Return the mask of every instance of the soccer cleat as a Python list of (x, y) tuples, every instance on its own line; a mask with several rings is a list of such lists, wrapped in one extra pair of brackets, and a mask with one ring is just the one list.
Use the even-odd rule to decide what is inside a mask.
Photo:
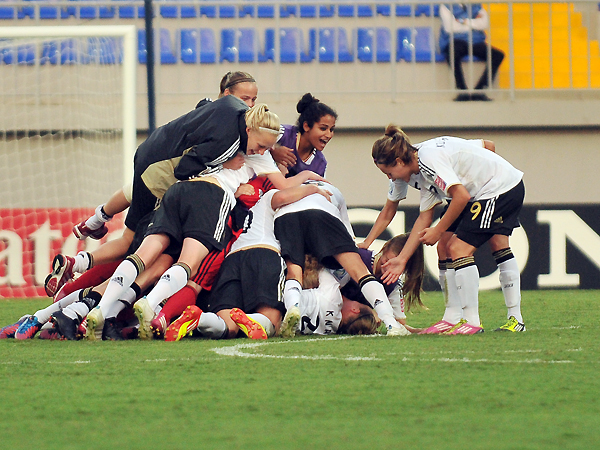
[(387, 336), (407, 336), (411, 334), (402, 324), (398, 323), (396, 327), (396, 324), (392, 325), (392, 324), (388, 325), (387, 330)]
[(237, 308), (233, 308), (230, 313), (230, 317), (236, 324), (250, 339), (261, 340), (266, 340), (268, 337), (266, 332), (262, 325), (247, 316), (241, 309)]
[(70, 340), (78, 340), (80, 336), (79, 337), (78, 329), (80, 324), (80, 320), (71, 318), (66, 315), (63, 311), (56, 311), (50, 318), (54, 326), (58, 331), (65, 339)]
[(114, 318), (109, 318), (105, 320), (102, 333), (102, 340), (122, 341), (124, 338), (122, 334), (122, 328), (117, 324), (117, 319), (113, 317)]
[(507, 322), (507, 323), (496, 329), (495, 331), (505, 331), (518, 332), (522, 332), (526, 331), (526, 328), (524, 324), (517, 321), (517, 320), (514, 316), (510, 316), (510, 317)]
[(455, 326), (451, 329), (453, 330), (443, 333), (449, 335), (471, 335), (481, 333), (485, 332), (484, 331), (483, 327), (479, 326), (470, 325), (464, 319)]
[(181, 316), (168, 326), (165, 333), (165, 341), (178, 341), (198, 327), (199, 321), (203, 311), (198, 307), (194, 305), (189, 305), (184, 311)]
[(49, 327), (51, 328), (46, 328), (40, 331), (39, 338), (39, 339), (50, 340), (65, 340), (65, 337), (54, 327)]
[(95, 307), (88, 313), (87, 318), (87, 323), (86, 332), (84, 337), (88, 340), (101, 340), (105, 320), (99, 307)]
[(441, 320), (428, 328), (424, 330), (417, 334), (438, 334), (443, 333), (452, 329), (455, 325), (443, 320)]
[(139, 331), (138, 329), (139, 338), (145, 340), (151, 340), (153, 337), (151, 326), (152, 321), (155, 317), (155, 312), (151, 309), (146, 297), (143, 297), (134, 304), (134, 313), (137, 318), (139, 322)]
[(153, 334), (154, 338), (158, 339), (162, 339), (165, 337), (165, 333), (168, 327), (168, 325), (164, 313), (160, 312), (151, 322), (150, 327)]
[(31, 316), (26, 319), (18, 328), (15, 333), (15, 339), (21, 340), (30, 339), (34, 337), (36, 333), (40, 330), (43, 324), (38, 321), (37, 317)]
[(20, 326), (26, 319), (30, 317), (31, 316), (27, 315), (18, 320), (16, 323), (9, 325), (6, 326), (1, 329), (0, 330), (0, 339), (13, 338), (14, 338), (16, 332)]
[(285, 338), (290, 338), (295, 337), (297, 330), (301, 317), (300, 309), (296, 306), (292, 306), (286, 313), (282, 321), (280, 328), (280, 337)]
[(75, 258), (59, 254), (54, 257), (52, 264), (52, 272), (47, 277), (44, 285), (46, 293), (49, 297), (53, 297), (61, 288), (66, 283), (73, 278), (73, 267), (75, 260)]
[(74, 226), (72, 230), (77, 239), (82, 240), (88, 237), (98, 240), (102, 239), (108, 232), (108, 228), (104, 222), (101, 227), (96, 229), (92, 229), (87, 226), (85, 220), (79, 224)]

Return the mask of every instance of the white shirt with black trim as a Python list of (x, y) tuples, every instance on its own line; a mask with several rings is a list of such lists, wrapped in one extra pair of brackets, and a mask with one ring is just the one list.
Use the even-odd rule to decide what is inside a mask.
[(264, 246), (269, 246), (280, 251), (280, 245), (274, 234), (274, 218), (275, 212), (272, 207), (272, 201), (273, 195), (279, 190), (271, 189), (263, 195), (255, 205), (251, 208), (244, 224), (244, 230), (231, 247), (231, 252), (242, 250), (249, 247)]
[(314, 289), (306, 289), (302, 291), (299, 306), (301, 315), (300, 330), (301, 334), (310, 334), (325, 335), (337, 333), (342, 317), (341, 313), (343, 302), (339, 287), (339, 283), (325, 268), (319, 271), (319, 287)]

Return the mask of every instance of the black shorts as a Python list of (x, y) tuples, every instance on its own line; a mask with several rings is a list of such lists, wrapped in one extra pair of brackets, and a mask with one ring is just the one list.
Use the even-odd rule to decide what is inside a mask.
[(210, 311), (216, 313), (222, 310), (238, 307), (247, 313), (256, 312), (259, 308), (264, 306), (274, 308), (284, 313), (283, 292), (285, 277), (283, 260), (277, 252), (264, 248), (253, 248), (237, 251), (228, 255), (223, 262), (217, 279), (212, 289), (210, 300)]
[(140, 175), (134, 175), (133, 183), (132, 198), (125, 220), (125, 226), (131, 230), (136, 231), (139, 223), (140, 223), (144, 216), (156, 209), (157, 206), (160, 202), (158, 198), (153, 195), (142, 180)]
[[(458, 226), (467, 210), (466, 206), (461, 213), (450, 226), (446, 231), (454, 233), (457, 230)], [(441, 219), (448, 209), (451, 201), (449, 200), (445, 206), (440, 216), (440, 220)]]
[(474, 201), (468, 203), (462, 216), (463, 217), (456, 231), (457, 237), (463, 241), (477, 248), (489, 240), (492, 236), (497, 234), (509, 236), (512, 234), (512, 230), (520, 226), (518, 217), (523, 204), (525, 192), (522, 180), (517, 186), (505, 193), (491, 199)]
[(310, 254), (316, 257), (321, 264), (330, 269), (337, 269), (342, 268), (333, 256), (341, 253), (352, 252), (358, 253), (358, 249), (353, 239), (342, 222), (332, 215), (324, 211), (313, 209), (289, 213), (275, 219), (274, 228), (275, 234), (281, 245), (281, 254), (284, 258), (288, 258), (291, 262), (304, 268), (305, 254)]
[(200, 242), (209, 250), (222, 250), (227, 242), (227, 235), (226, 230), (229, 213), (233, 207), (233, 203), (223, 189), (212, 183), (201, 181), (183, 181), (175, 184), (169, 188), (165, 194), (159, 207), (155, 212), (154, 221), (148, 228), (146, 235), (155, 234), (167, 234), (171, 241), (166, 253), (175, 257), (179, 252), (185, 238), (192, 238)]

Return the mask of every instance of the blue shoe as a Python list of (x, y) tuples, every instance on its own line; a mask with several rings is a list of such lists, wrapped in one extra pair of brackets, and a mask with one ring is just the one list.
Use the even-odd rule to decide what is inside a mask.
[(37, 332), (41, 329), (42, 325), (35, 316), (31, 316), (24, 321), (19, 327), (15, 333), (15, 338), (21, 340), (30, 339), (34, 337)]
[(13, 338), (15, 337), (15, 334), (19, 327), (29, 316), (25, 316), (15, 323), (10, 325), (8, 325), (0, 329), (0, 339)]

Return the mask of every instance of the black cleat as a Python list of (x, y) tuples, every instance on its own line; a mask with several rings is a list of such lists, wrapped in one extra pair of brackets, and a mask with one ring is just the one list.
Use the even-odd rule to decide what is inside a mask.
[(102, 335), (102, 340), (122, 341), (124, 338), (122, 332), (122, 328), (118, 324), (116, 318), (109, 318), (105, 320)]
[(61, 335), (68, 340), (77, 340), (81, 337), (78, 334), (78, 328), (81, 320), (72, 319), (64, 314), (62, 311), (58, 311), (50, 317), (50, 319), (54, 325), (54, 326)]

